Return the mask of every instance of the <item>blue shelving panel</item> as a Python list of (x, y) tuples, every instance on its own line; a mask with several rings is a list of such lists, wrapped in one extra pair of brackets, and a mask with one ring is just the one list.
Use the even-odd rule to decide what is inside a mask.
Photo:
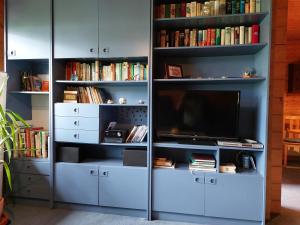
[(54, 81), (59, 84), (74, 85), (87, 85), (91, 86), (102, 85), (107, 85), (124, 86), (145, 86), (149, 83), (148, 82), (147, 80), (127, 81), (75, 81), (59, 80)]
[(199, 28), (214, 27), (222, 27), (232, 25), (236, 26), (241, 25), (246, 25), (259, 24), (268, 14), (268, 12), (263, 12), (259, 13), (237, 14), (211, 16), (187, 17), (169, 18), (163, 18), (155, 19), (154, 23), (157, 27), (162, 29), (165, 28), (171, 28), (195, 27)]
[(265, 81), (265, 78), (263, 77), (256, 77), (254, 78), (212, 78), (208, 79), (204, 78), (193, 78), (173, 79), (154, 79), (154, 82), (158, 84), (174, 85), (175, 84), (189, 85), (189, 84), (193, 85), (198, 84), (243, 84), (256, 83), (260, 82)]
[(155, 47), (153, 52), (159, 55), (177, 56), (202, 57), (223, 56), (245, 55), (250, 55), (255, 54), (261, 50), (266, 46), (267, 46), (267, 43), (260, 43), (256, 44), (235, 45), (221, 46), (214, 46), (192, 47)]

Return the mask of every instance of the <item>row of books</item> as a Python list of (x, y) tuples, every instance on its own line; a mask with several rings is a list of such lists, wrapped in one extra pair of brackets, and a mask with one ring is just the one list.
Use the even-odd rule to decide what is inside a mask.
[(102, 70), (101, 76), (101, 80), (106, 81), (116, 81), (137, 80), (148, 80), (148, 65), (146, 65), (139, 63), (132, 63), (124, 62), (122, 63), (112, 63), (109, 65), (103, 65)]
[(108, 81), (115, 81), (136, 80), (148, 80), (148, 66), (140, 63), (130, 63), (126, 62), (118, 63), (112, 63), (108, 65), (102, 65), (99, 60), (95, 60), (93, 63), (69, 62), (66, 63), (65, 74), (66, 80), (79, 81), (101, 81), (99, 80)]
[(156, 8), (156, 18), (168, 18), (185, 17), (208, 16), (212, 16), (228, 14), (260, 13), (261, 9), (261, 0), (214, 0), (206, 1), (203, 3), (199, 1), (191, 1), (181, 0), (181, 2), (163, 3), (159, 4)]
[(174, 169), (176, 164), (172, 159), (170, 159), (163, 157), (158, 157), (154, 158), (153, 164), (154, 168), (170, 168)]
[(45, 92), (49, 91), (49, 86), (48, 75), (33, 75), (29, 73), (25, 72), (21, 72), (21, 78), (22, 90), (25, 91), (41, 91)]
[(100, 69), (100, 62), (99, 60), (95, 60), (95, 62), (91, 63), (72, 62), (68, 62), (67, 61), (65, 70), (66, 76), (66, 80), (78, 81), (96, 81), (100, 80), (99, 67)]
[(67, 87), (67, 90), (64, 91), (64, 103), (83, 103), (98, 104), (102, 104), (106, 103), (106, 99), (104, 93), (103, 95), (103, 91), (98, 88), (94, 87)]
[(203, 30), (199, 29), (185, 29), (184, 31), (162, 30), (157, 33), (157, 46), (162, 47), (181, 47), (202, 46), (225, 45), (233, 45), (250, 44), (254, 44), (259, 43), (259, 25), (253, 25), (250, 27), (241, 26), (233, 27), (226, 27), (223, 29), (218, 28), (214, 29), (207, 29)]
[(22, 129), (16, 134), (17, 144), (19, 146), (16, 146), (17, 149), (13, 151), (13, 158), (17, 159), (18, 158), (22, 158), (26, 157), (31, 158), (48, 158), (48, 139), (49, 133), (42, 128), (44, 127), (33, 127), (29, 128), (26, 128)]
[(191, 155), (189, 167), (190, 170), (194, 170), (208, 172), (215, 172), (217, 171), (216, 166), (216, 161), (214, 155), (208, 154), (194, 153)]
[(126, 143), (139, 143), (143, 142), (146, 136), (148, 131), (148, 127), (145, 125), (141, 125), (139, 126), (134, 126), (130, 132), (126, 140)]

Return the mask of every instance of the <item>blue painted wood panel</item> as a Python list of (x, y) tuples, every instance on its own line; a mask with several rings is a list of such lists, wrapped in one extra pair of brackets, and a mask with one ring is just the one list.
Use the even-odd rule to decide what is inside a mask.
[(99, 117), (99, 105), (93, 104), (81, 104), (63, 103), (56, 103), (55, 106), (55, 115), (58, 116), (67, 116), (72, 117), (72, 116), (91, 117)]
[(30, 198), (43, 199), (48, 200), (50, 196), (50, 177), (48, 176), (35, 175), (25, 174), (13, 174), (12, 179), (13, 177), (13, 190), (12, 194), (13, 196)]
[(11, 164), (11, 168), (13, 173), (35, 174), (38, 175), (50, 175), (50, 162), (41, 162), (31, 161), (13, 160)]
[(147, 205), (147, 169), (140, 167), (128, 167), (100, 166), (99, 175), (99, 205), (104, 206), (124, 208), (137, 209), (146, 209)]
[(207, 174), (205, 180), (205, 215), (207, 216), (228, 218), (261, 221), (263, 212), (263, 178), (259, 175), (243, 175), (235, 174), (237, 175), (225, 174)]
[(154, 169), (153, 172), (153, 210), (156, 211), (189, 214), (200, 215), (204, 215), (204, 202), (205, 198), (204, 193), (204, 175), (200, 173), (193, 175), (189, 170), (171, 169)]
[(55, 128), (58, 129), (65, 129), (78, 130), (82, 130), (99, 131), (99, 118), (95, 118), (77, 117), (69, 117), (55, 116)]
[(55, 141), (62, 142), (79, 143), (83, 143), (98, 144), (99, 142), (99, 131), (95, 131), (79, 130), (73, 130), (59, 129), (55, 129)]
[(83, 204), (98, 205), (98, 167), (93, 165), (80, 164), (72, 163), (56, 163), (55, 168), (55, 177), (54, 181), (55, 185), (55, 200), (57, 201)]

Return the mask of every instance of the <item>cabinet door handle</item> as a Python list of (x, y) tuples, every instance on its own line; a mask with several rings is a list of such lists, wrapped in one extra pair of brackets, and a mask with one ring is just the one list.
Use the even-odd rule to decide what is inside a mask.
[(72, 110), (76, 113), (79, 113), (79, 108), (75, 108)]
[(76, 139), (79, 139), (79, 134), (75, 134), (72, 136)]
[(90, 48), (90, 53), (93, 53), (94, 52), (94, 48)]
[(101, 171), (100, 176), (103, 177), (108, 177), (109, 172), (107, 171)]
[(109, 48), (107, 47), (108, 48), (103, 48), (103, 52), (105, 53), (109, 53)]
[(16, 50), (11, 50), (10, 53), (11, 56), (16, 56)]
[(74, 125), (77, 126), (79, 126), (79, 121), (74, 121)]
[(217, 181), (217, 179), (212, 177), (207, 177), (205, 184), (206, 183), (207, 184), (216, 185)]

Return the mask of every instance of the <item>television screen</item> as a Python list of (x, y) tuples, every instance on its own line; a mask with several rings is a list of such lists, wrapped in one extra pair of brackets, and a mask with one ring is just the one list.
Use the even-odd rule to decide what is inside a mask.
[(176, 90), (162, 90), (158, 92), (157, 100), (158, 99), (156, 122), (157, 135), (159, 138), (164, 137), (182, 137), (197, 136), (205, 138), (237, 138), (238, 134), (239, 109), (240, 95), (240, 91), (222, 91)]

